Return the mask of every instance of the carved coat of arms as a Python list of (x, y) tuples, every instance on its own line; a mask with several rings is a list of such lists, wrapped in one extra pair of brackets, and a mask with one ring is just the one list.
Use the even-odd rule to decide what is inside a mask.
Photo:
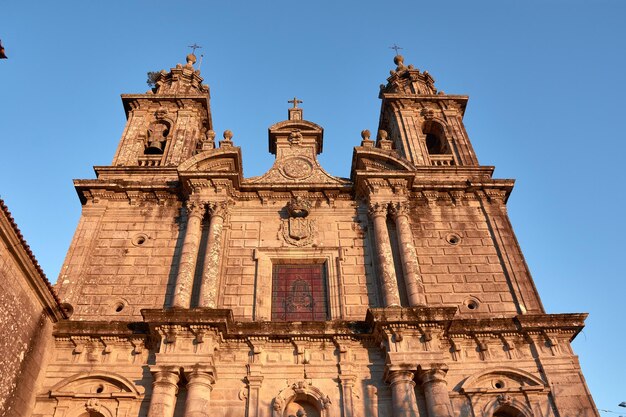
[(316, 229), (314, 220), (307, 218), (311, 207), (311, 203), (300, 197), (296, 197), (287, 204), (287, 211), (290, 217), (282, 220), (282, 235), (286, 242), (295, 246), (303, 246), (311, 244), (313, 241)]

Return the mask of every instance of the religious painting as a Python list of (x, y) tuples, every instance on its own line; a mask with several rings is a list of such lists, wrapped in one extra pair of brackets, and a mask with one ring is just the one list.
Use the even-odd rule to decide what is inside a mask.
[(324, 268), (323, 264), (279, 264), (273, 266), (272, 309), (272, 320), (277, 321), (324, 321), (328, 319), (327, 308), (327, 303)]

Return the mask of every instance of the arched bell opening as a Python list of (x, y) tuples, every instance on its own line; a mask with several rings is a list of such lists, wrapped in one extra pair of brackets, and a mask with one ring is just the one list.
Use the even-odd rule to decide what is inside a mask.
[(451, 150), (448, 144), (443, 126), (437, 122), (429, 121), (423, 125), (422, 131), (425, 136), (426, 145), (429, 155), (446, 155), (451, 154)]
[(165, 146), (167, 138), (170, 132), (171, 127), (168, 121), (164, 120), (159, 120), (152, 123), (148, 129), (148, 134), (147, 145), (144, 154), (149, 155), (159, 155), (164, 153)]

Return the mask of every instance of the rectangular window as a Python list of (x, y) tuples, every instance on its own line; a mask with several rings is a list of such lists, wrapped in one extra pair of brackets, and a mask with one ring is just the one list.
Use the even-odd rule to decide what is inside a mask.
[(324, 321), (328, 319), (324, 264), (277, 264), (273, 266), (272, 305), (272, 320), (277, 321)]

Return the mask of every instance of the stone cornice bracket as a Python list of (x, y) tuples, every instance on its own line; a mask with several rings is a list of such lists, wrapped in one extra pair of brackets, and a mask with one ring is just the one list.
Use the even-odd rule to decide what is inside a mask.
[(264, 348), (268, 341), (268, 337), (247, 337), (246, 340), (252, 354), (249, 359), (251, 363), (264, 363), (262, 355)]
[(387, 180), (383, 178), (368, 178), (363, 182), (364, 186), (361, 191), (366, 196), (370, 196), (375, 195), (382, 191), (391, 188)]
[(187, 183), (190, 192), (189, 193), (190, 195), (201, 194), (204, 192), (202, 191), (209, 188), (213, 186), (212, 185), (211, 181), (207, 179), (200, 179), (194, 178), (188, 180)]
[(401, 196), (405, 196), (408, 195), (408, 180), (404, 179), (396, 178), (389, 178), (388, 181), (394, 194)]

